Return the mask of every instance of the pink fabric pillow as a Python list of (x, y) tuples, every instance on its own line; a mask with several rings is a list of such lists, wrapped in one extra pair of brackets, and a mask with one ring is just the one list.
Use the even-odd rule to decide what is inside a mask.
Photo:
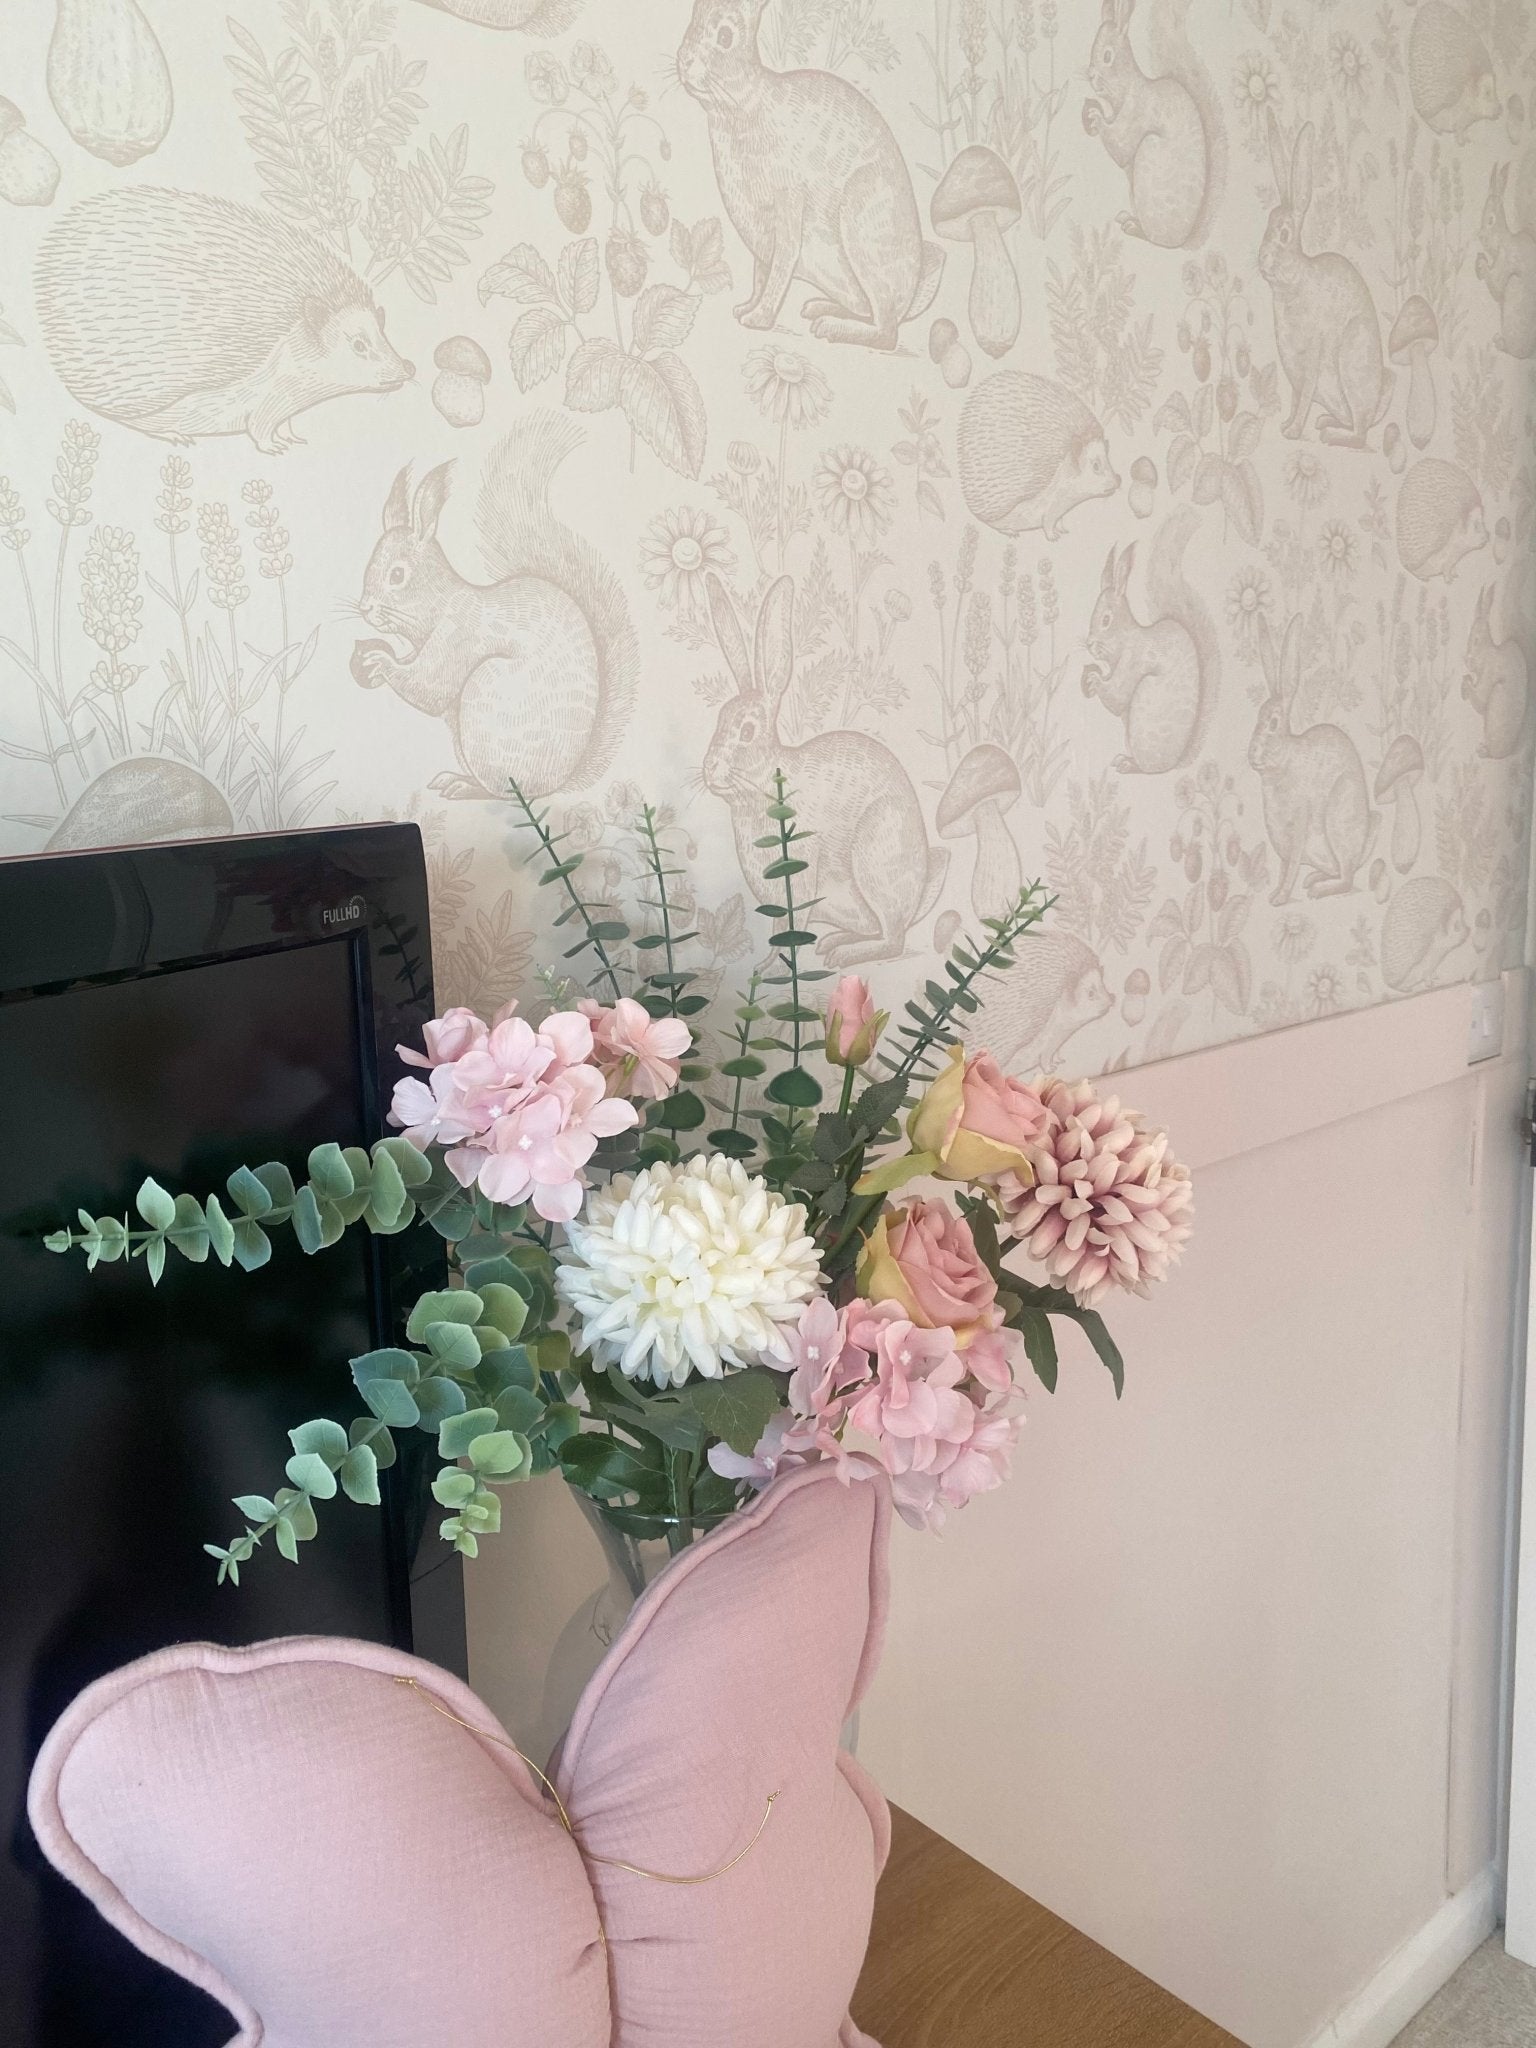
[(99, 1681), (72, 1703), (39, 1752), (28, 1798), (33, 1828), (46, 1854), (134, 1944), (224, 2002), (241, 2027), (234, 2048), (536, 2048), (872, 2048), (847, 2016), (890, 1833), (882, 1796), (839, 1745), (839, 1729), (873, 1675), (884, 1621), (889, 1500), (882, 1482), (842, 1485), (829, 1467), (794, 1472), (676, 1564), (640, 1601), (580, 1700), (554, 1775), (586, 1853), (678, 1877), (717, 1871), (751, 1842), (772, 1794), (773, 1810), (748, 1855), (710, 1884), (672, 1884), (585, 1860), (483, 1703), (449, 1674), (393, 1650), (337, 1639), (295, 1638), (238, 1650), (192, 1644), (161, 1651)]

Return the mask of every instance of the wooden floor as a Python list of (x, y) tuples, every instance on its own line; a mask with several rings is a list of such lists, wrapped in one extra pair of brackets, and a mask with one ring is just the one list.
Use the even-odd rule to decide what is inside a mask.
[(884, 2048), (1241, 2048), (1233, 2038), (915, 1820), (897, 1810), (891, 1859), (878, 1893), (870, 1951), (853, 2005), (854, 2018)]

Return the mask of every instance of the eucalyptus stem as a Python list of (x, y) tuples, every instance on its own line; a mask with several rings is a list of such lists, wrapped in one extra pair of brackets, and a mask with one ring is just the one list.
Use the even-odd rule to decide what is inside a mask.
[(1012, 908), (999, 918), (985, 920), (992, 935), (985, 945), (956, 942), (945, 968), (952, 986), (934, 993), (934, 984), (929, 984), (931, 1008), (925, 1014), (920, 1004), (908, 1003), (907, 1008), (918, 1024), (901, 1027), (912, 1042), (899, 1060), (885, 1056), (890, 1080), (909, 1081), (933, 1047), (945, 1038), (956, 1011), (975, 1008), (974, 987), (982, 975), (1006, 969), (1013, 945), (1044, 917), (1057, 899), (1045, 896), (1039, 883), (1023, 887)]
[[(735, 1076), (728, 1129), (733, 1132), (739, 1131), (742, 1116), (745, 1075), (739, 1072)], [(746, 1059), (750, 1053), (750, 1042), (754, 1018), (739, 1016), (736, 1028), (739, 1059)], [(760, 970), (754, 970), (749, 978), (744, 1008), (754, 1012), (758, 1009), (757, 1000), (761, 977)]]
[(591, 947), (597, 958), (602, 975), (607, 981), (616, 1002), (624, 995), (614, 963), (607, 951), (606, 944), (586, 902), (575, 888), (572, 877), (581, 864), (582, 855), (568, 861), (561, 859), (556, 841), (548, 831), (545, 818), (536, 813), (515, 779), (508, 777), (508, 784), (512, 797), (523, 813), (526, 826), (534, 832), (552, 866), (540, 882), (558, 882), (570, 900), (571, 911), (580, 918), (586, 937), (585, 943)]

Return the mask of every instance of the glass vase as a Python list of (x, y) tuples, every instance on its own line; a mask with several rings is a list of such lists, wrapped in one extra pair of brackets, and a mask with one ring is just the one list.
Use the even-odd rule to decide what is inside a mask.
[(604, 1581), (571, 1616), (554, 1647), (545, 1678), (543, 1725), (554, 1733), (565, 1727), (580, 1695), (642, 1593), (692, 1544), (731, 1518), (733, 1510), (702, 1515), (656, 1518), (663, 1532), (654, 1538), (639, 1538), (613, 1524), (599, 1504), (574, 1487), (568, 1489), (600, 1543), (606, 1570)]
[(638, 1537), (611, 1520), (601, 1504), (577, 1490), (576, 1501), (600, 1543), (608, 1570), (608, 1582), (600, 1591), (592, 1611), (592, 1630), (603, 1649), (611, 1642), (638, 1599), (678, 1555), (733, 1517), (734, 1510), (704, 1514), (646, 1518), (655, 1522), (661, 1533), (651, 1537)]

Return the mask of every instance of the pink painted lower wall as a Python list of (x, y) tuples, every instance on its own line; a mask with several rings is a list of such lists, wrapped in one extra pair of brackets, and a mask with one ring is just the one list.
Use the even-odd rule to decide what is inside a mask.
[[(1375, 1034), (1320, 1025), (1126, 1078), (1126, 1095), (1175, 1121), (1200, 1166), (1198, 1233), (1177, 1284), (1116, 1314), (1130, 1369), (1123, 1405), (1086, 1351), (1064, 1362), (1059, 1394), (1034, 1398), (1013, 1485), (956, 1519), (942, 1544), (900, 1544), (893, 1625), (882, 1682), (861, 1721), (861, 1755), (895, 1798), (1257, 2048), (1301, 2048), (1496, 1850), (1502, 1549), (1514, 1259), (1521, 1191), (1519, 1018), (1504, 1060), (1464, 1069), (1467, 991), (1374, 1013)], [(1325, 1097), (1353, 1064), (1364, 1111), (1277, 1136), (1313, 1114), (1275, 1094), (1311, 1071)]]
[[(1505, 1057), (1466, 1069), (1468, 990), (1449, 990), (1126, 1074), (1123, 1093), (1173, 1126), (1199, 1173), (1199, 1229), (1182, 1272), (1155, 1302), (1116, 1309), (1130, 1374), (1123, 1404), (1089, 1354), (1065, 1355), (1059, 1394), (1034, 1396), (1013, 1483), (954, 1519), (942, 1541), (895, 1534), (895, 1609), (885, 1667), (861, 1718), (861, 1755), (894, 1798), (1257, 2048), (1301, 2048), (1495, 1854), (1510, 1320), (1523, 1167), (1517, 1125), (1524, 1072), (1524, 978), (1510, 976)], [(560, 1732), (562, 1635), (603, 1576), (595, 1541), (558, 1486), (541, 1484), (508, 1495), (505, 1540), (487, 1549), (470, 1577), (473, 1678), (531, 1748)]]

